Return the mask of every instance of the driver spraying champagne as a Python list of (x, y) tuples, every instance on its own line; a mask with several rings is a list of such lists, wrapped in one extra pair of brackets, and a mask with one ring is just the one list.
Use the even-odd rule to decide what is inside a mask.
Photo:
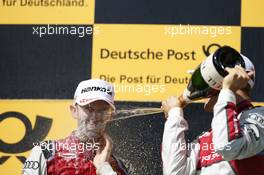
[[(223, 46), (204, 60), (197, 68), (194, 72), (188, 85), (182, 96), (178, 97), (173, 96), (163, 101), (161, 108), (164, 112), (166, 120), (163, 136), (162, 145), (163, 175), (167, 175), (260, 175), (264, 175), (263, 166), (264, 168), (264, 107), (254, 107), (251, 102), (250, 94), (255, 82), (255, 69), (253, 63), (245, 56), (239, 53), (234, 49), (228, 46)], [(185, 131), (187, 131), (189, 126), (183, 115), (183, 108), (192, 101), (207, 98), (203, 108), (209, 112), (213, 112), (213, 118), (211, 124), (211, 130), (202, 134), (192, 143), (186, 143), (185, 136)], [(187, 144), (191, 144), (190, 148)]]

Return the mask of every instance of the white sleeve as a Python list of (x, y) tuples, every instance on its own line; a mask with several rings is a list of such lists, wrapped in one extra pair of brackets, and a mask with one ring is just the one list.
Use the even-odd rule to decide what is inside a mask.
[[(244, 159), (255, 155), (260, 152), (264, 149), (264, 125), (262, 129), (262, 127), (253, 122), (245, 122), (241, 123), (235, 111), (236, 107), (236, 101), (235, 94), (231, 90), (227, 89), (223, 89), (220, 93), (216, 104), (214, 108), (214, 117), (212, 123), (213, 140), (215, 151), (223, 156), (225, 160)], [(251, 117), (249, 115), (241, 113), (240, 115), (246, 115), (243, 119)], [(262, 115), (262, 121), (264, 118)]]
[(180, 108), (174, 108), (169, 111), (167, 120), (165, 124), (162, 143), (162, 148), (163, 172), (164, 175), (191, 175), (196, 173), (196, 168), (198, 160), (199, 148), (199, 144), (191, 144), (191, 150), (189, 154), (187, 150), (188, 147), (186, 143), (185, 136), (184, 132), (188, 129), (188, 125), (187, 121), (183, 117), (183, 110)]
[(97, 174), (102, 175), (117, 175), (116, 171), (115, 173), (111, 166), (108, 162), (105, 162), (101, 164), (101, 165), (97, 170)]
[(24, 165), (22, 172), (23, 175), (47, 175), (46, 162), (46, 160), (40, 146), (35, 146), (32, 150), (29, 156), (25, 162)]

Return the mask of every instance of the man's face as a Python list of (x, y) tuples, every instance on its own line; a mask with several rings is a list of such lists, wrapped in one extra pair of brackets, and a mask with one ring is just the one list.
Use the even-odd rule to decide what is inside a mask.
[(87, 141), (87, 140), (100, 138), (103, 134), (105, 130), (106, 124), (112, 117), (113, 111), (111, 107), (107, 102), (100, 100), (99, 100), (83, 106), (76, 105), (75, 107), (76, 111), (75, 114), (75, 118), (77, 118), (78, 122), (78, 127), (76, 132), (82, 141)]

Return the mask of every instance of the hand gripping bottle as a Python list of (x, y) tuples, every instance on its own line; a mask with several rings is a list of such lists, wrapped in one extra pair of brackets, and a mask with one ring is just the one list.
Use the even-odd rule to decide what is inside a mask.
[(186, 103), (190, 103), (192, 101), (211, 97), (215, 95), (219, 92), (222, 87), (222, 83), (223, 79), (228, 73), (224, 68), (229, 67), (233, 68), (237, 65), (241, 65), (245, 69), (245, 63), (242, 57), (239, 52), (232, 48), (228, 46), (221, 47), (212, 54), (207, 57), (195, 70), (190, 80), (188, 85), (183, 94), (180, 100), (184, 100)]

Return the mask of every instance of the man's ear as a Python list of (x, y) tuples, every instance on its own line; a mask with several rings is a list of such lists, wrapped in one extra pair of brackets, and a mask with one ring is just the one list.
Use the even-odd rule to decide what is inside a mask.
[(109, 120), (112, 120), (114, 118), (115, 114), (116, 113), (112, 113), (110, 116)]
[(108, 119), (110, 121), (115, 117), (116, 113), (115, 109), (114, 111), (111, 111), (111, 114)]
[(72, 116), (74, 119), (78, 119), (77, 110), (77, 106), (71, 105), (70, 104), (70, 109)]

